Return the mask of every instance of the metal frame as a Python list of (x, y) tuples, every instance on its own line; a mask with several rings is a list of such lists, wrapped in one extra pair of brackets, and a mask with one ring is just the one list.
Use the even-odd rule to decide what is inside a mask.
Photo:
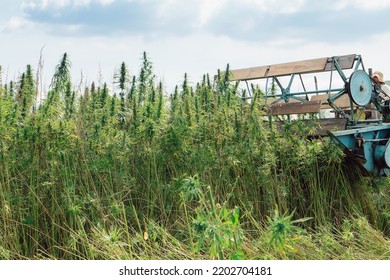
[[(278, 97), (279, 98), (272, 103), (276, 103), (283, 99), (287, 103), (291, 97), (299, 101), (308, 101), (307, 95), (325, 93), (329, 94), (328, 102), (329, 102), (331, 106), (334, 105), (334, 110), (341, 111), (334, 103), (337, 99), (343, 95), (346, 91), (345, 87), (341, 88), (332, 88), (333, 71), (336, 71), (344, 82), (347, 83), (347, 78), (344, 73), (343, 68), (338, 64), (339, 57), (334, 57), (328, 58), (327, 63), (331, 65), (330, 73), (331, 71), (329, 88), (320, 90), (317, 89), (313, 91), (306, 91), (302, 78), (301, 74), (298, 74), (300, 78), (302, 84), (304, 88), (304, 92), (291, 92), (291, 88), (293, 81), (296, 76), (295, 72), (290, 75), (290, 80), (288, 83), (287, 87), (283, 87), (277, 76), (273, 76), (281, 91), (281, 94), (275, 95), (271, 97)], [(360, 55), (356, 55), (355, 60), (355, 71), (362, 65), (364, 71), (364, 69)], [(314, 71), (312, 72), (308, 72), (305, 74), (320, 72), (318, 71)], [(301, 98), (302, 94), (306, 96), (306, 99)], [(336, 93), (332, 96), (331, 95), (332, 93)], [(265, 96), (270, 97), (272, 96)]]
[[(365, 123), (382, 123), (381, 119), (360, 120), (360, 117), (363, 111), (368, 109), (370, 105), (362, 106), (355, 104), (351, 97), (348, 110), (339, 107), (336, 101), (341, 97), (348, 93), (348, 85), (350, 77), (343, 71), (353, 69), (354, 72), (360, 69), (366, 72), (361, 55), (351, 54), (353, 55), (336, 56), (325, 58), (307, 60), (288, 63), (241, 69), (230, 71), (229, 77), (231, 81), (245, 81), (249, 96), (244, 98), (248, 99), (252, 98), (248, 81), (250, 80), (267, 79), (266, 84), (265, 98), (277, 98), (269, 104), (272, 105), (283, 101), (287, 104), (292, 99), (302, 102), (309, 101), (309, 95), (328, 94), (327, 104), (332, 107), (336, 114), (344, 118), (348, 119), (348, 127), (353, 128)], [(307, 91), (301, 75), (306, 74), (322, 73), (323, 72), (330, 72), (329, 87), (318, 89), (318, 85), (315, 77), (316, 90)], [(268, 94), (268, 85), (269, 79), (273, 79), (281, 92), (277, 94)], [(292, 91), (291, 87), (297, 76), (298, 76), (303, 87), (303, 91)], [(337, 74), (345, 86), (333, 88), (334, 77)], [(372, 101), (377, 110), (381, 110), (380, 102)], [(289, 77), (287, 84), (283, 84), (280, 79), (282, 77)]]
[[(300, 106), (307, 106), (307, 111), (302, 110), (298, 112), (307, 112), (314, 101), (309, 101), (309, 96), (321, 94), (327, 94), (327, 101), (321, 104), (327, 105), (347, 121), (347, 129), (327, 133), (339, 146), (343, 148), (347, 157), (359, 166), (367, 173), (375, 176), (380, 175), (390, 176), (390, 123), (385, 123), (390, 121), (390, 104), (384, 104), (379, 94), (381, 90), (374, 86), (370, 76), (366, 71), (361, 56), (353, 54), (354, 55), (338, 56), (257, 67), (234, 70), (229, 73), (230, 81), (245, 81), (250, 95), (248, 80), (266, 79), (266, 93), (264, 98), (276, 98), (271, 104), (271, 109), (277, 106), (284, 107), (277, 110), (277, 114), (283, 114), (283, 109), (287, 111), (291, 106), (285, 106), (279, 102), (289, 103), (293, 99), (298, 100)], [(314, 75), (315, 90), (307, 91), (302, 78), (302, 74), (310, 74), (330, 71), (329, 87), (319, 89), (316, 77)], [(383, 118), (379, 119), (360, 120), (360, 115), (367, 109), (374, 109), (381, 113)], [(268, 95), (268, 85), (269, 79), (273, 79), (281, 91), (277, 94)], [(298, 75), (304, 91), (292, 91), (291, 87)], [(345, 86), (333, 88), (333, 80), (335, 75), (339, 76)], [(340, 107), (336, 104), (348, 103), (343, 100), (337, 101), (347, 94), (349, 99), (349, 110)], [(289, 77), (288, 81), (284, 86), (280, 77)], [(348, 78), (344, 70), (352, 70), (352, 74)], [(287, 113), (288, 120), (290, 119)]]

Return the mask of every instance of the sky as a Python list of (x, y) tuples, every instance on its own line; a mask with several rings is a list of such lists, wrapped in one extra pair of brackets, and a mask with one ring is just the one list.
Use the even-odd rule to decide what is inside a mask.
[(206, 72), (213, 75), (229, 63), (232, 69), (266, 65), (307, 59), (350, 54), (361, 54), (366, 68), (383, 71), (386, 80), (390, 80), (390, 62), (389, 58), (390, 42), (390, 0), (210, 0), (49, 0), (2, 0), (0, 12), (0, 64), (3, 70), (2, 82), (15, 79), (25, 70), (28, 63), (37, 71), (39, 58), (42, 52), (44, 87), (48, 87), (55, 68), (64, 53), (68, 54), (72, 64), (72, 77), (74, 83), (106, 82), (112, 85), (114, 73), (123, 61), (132, 75), (138, 74), (141, 64), (142, 54), (145, 50), (153, 64), (155, 74), (164, 84), (167, 92), (172, 91), (175, 85), (181, 85), (185, 72), (194, 86)]

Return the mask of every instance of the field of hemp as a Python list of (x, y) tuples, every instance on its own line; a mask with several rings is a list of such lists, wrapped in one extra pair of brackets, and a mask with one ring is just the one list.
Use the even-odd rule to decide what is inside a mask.
[(120, 65), (111, 85), (93, 82), (79, 90), (72, 82), (69, 56), (64, 54), (55, 70), (48, 92), (42, 98), (38, 79), (30, 64), (16, 81), (1, 81), (0, 90), (0, 237), (0, 259), (310, 259), (390, 259), (390, 182), (388, 178), (368, 178), (361, 175), (356, 168), (344, 164), (342, 151), (328, 138), (311, 140), (306, 137), (312, 128), (298, 121), (277, 129), (271, 119), (264, 118), (262, 91), (253, 86), (254, 98), (249, 105), (238, 97), (240, 89), (221, 75), (216, 78), (206, 75), (194, 86), (184, 74), (183, 83), (172, 92), (167, 92), (154, 74), (151, 61), (144, 52), (138, 74), (132, 76), (124, 62)]

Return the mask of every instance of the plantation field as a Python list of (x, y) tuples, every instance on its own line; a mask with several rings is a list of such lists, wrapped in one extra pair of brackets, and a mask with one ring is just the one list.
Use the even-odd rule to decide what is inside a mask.
[(0, 259), (310, 259), (390, 259), (390, 182), (388, 178), (364, 178), (355, 167), (344, 164), (342, 151), (328, 138), (309, 140), (307, 136), (316, 124), (316, 118), (312, 117), (312, 124), (300, 122), (286, 123), (280, 131), (270, 119), (264, 117), (261, 89), (253, 87), (254, 97), (249, 105), (238, 97), (238, 86), (220, 75), (215, 79), (206, 74), (197, 84), (190, 83), (185, 74), (183, 83), (172, 92), (167, 92), (154, 74), (151, 62), (144, 52), (139, 73), (131, 76), (124, 62), (119, 67), (112, 86), (93, 82), (80, 90), (72, 83), (69, 58), (65, 53), (56, 68), (47, 96), (42, 98), (35, 72), (29, 64), (17, 81), (1, 81), (0, 94), (0, 235)]

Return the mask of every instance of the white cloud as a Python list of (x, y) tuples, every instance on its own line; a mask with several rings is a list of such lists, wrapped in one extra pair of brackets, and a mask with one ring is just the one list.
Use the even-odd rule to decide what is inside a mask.
[(21, 8), (37, 9), (37, 8), (41, 10), (52, 9), (59, 9), (71, 6), (72, 7), (76, 7), (87, 6), (91, 4), (92, 2), (96, 2), (101, 4), (103, 5), (107, 5), (112, 3), (117, 0), (30, 0), (26, 1), (23, 1), (21, 6), (23, 7)]
[(21, 5), (21, 8), (24, 9), (29, 9), (34, 10), (37, 6), (37, 5), (36, 1), (23, 1)]
[(288, 14), (298, 12), (304, 5), (306, 1), (307, 0), (240, 0), (239, 2), (243, 5), (252, 5), (256, 7), (258, 9), (264, 12)]
[(14, 16), (15, 17), (11, 17), (8, 21), (1, 29), (1, 31), (5, 31), (9, 32), (12, 31), (16, 31), (25, 28), (29, 28), (33, 27), (34, 24), (31, 22), (22, 17)]
[(93, 0), (77, 0), (79, 1), (75, 1), (73, 5), (76, 6), (88, 6), (91, 2)]
[(340, 0), (335, 3), (335, 6), (334, 6), (336, 10), (346, 9), (350, 7), (356, 7), (354, 8), (373, 10), (378, 10), (390, 7), (390, 1), (388, 0)]
[[(390, 1), (371, 0), (367, 1), (360, 0), (318, 1), (318, 6), (309, 5), (307, 0), (118, 0), (23, 0), (24, 13), (31, 22), (22, 18), (23, 14), (13, 16), (0, 30), (8, 30), (0, 43), (0, 48), (6, 51), (1, 58), (3, 65), (22, 66), (28, 63), (35, 63), (30, 59), (38, 55), (41, 47), (46, 43), (45, 52), (48, 74), (53, 69), (63, 52), (68, 52), (74, 65), (75, 77), (83, 70), (90, 79), (95, 80), (101, 64), (103, 76), (109, 81), (113, 70), (124, 60), (135, 73), (138, 69), (141, 55), (144, 50), (150, 54), (157, 75), (166, 81), (169, 89), (182, 80), (186, 71), (193, 82), (199, 82), (203, 73), (215, 74), (217, 68), (224, 68), (228, 62), (232, 68), (240, 68), (321, 57), (354, 53), (362, 54), (366, 65), (380, 70), (390, 77), (390, 69), (384, 57), (390, 44), (390, 33), (374, 36), (371, 30), (362, 26), (358, 37), (353, 31), (356, 25), (352, 20), (363, 15), (372, 18), (378, 15), (377, 22), (387, 30), (389, 25), (385, 21), (386, 11), (372, 10), (390, 6)], [(23, 53), (27, 40), (30, 52), (21, 58), (17, 53)], [(19, 41), (10, 48), (6, 45), (19, 36)], [(58, 20), (53, 16), (57, 14), (65, 14)], [(110, 32), (119, 28), (122, 33)], [(118, 20), (118, 14), (126, 20)], [(335, 8), (340, 9), (333, 14)], [(300, 11), (306, 14), (301, 16)]]
[[(172, 15), (172, 13), (176, 10), (177, 12), (177, 7), (174, 6), (178, 4), (178, 1), (176, 0), (168, 0), (164, 1), (161, 1), (158, 9), (157, 10), (157, 17), (163, 20), (164, 20), (168, 19), (166, 18)], [(129, 2), (135, 2), (135, 0), (129, 0)]]
[[(45, 9), (49, 7), (52, 7), (61, 8), (65, 7), (69, 5), (71, 1), (69, 0), (40, 0), (40, 6), (38, 3), (38, 5), (41, 9)], [(77, 2), (79, 1), (74, 1)]]
[(99, 0), (99, 2), (103, 5), (108, 5), (114, 2), (116, 0)]
[(226, 0), (212, 0), (214, 1), (206, 0), (202, 0), (200, 6), (200, 25), (202, 25), (206, 23), (215, 13), (225, 5), (226, 5), (228, 1)]

